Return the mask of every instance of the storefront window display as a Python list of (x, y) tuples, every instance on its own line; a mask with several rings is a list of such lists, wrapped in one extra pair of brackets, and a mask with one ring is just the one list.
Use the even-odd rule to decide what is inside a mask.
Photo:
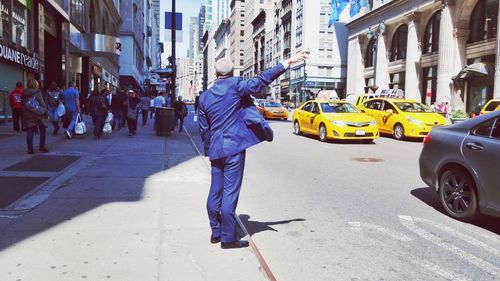
[(490, 65), (493, 67), (484, 67), (492, 72), (487, 75), (474, 75), (467, 79), (467, 89), (466, 108), (467, 112), (472, 112), (477, 111), (478, 108), (482, 108), (486, 103), (488, 101), (493, 98), (494, 80), (493, 72), (495, 60), (495, 56), (493, 55), (468, 60), (468, 65), (474, 65), (472, 64), (483, 63), (485, 66)]
[(430, 106), (431, 105), (436, 101), (437, 81), (437, 66), (433, 66), (433, 67), (424, 68), (423, 71), (423, 90), (422, 103), (423, 103)]

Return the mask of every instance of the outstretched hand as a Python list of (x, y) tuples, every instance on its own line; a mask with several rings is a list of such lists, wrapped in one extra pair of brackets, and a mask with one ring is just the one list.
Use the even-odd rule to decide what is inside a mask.
[(306, 61), (304, 60), (308, 59), (309, 53), (309, 51), (302, 51), (297, 54), (289, 59), (287, 61), (289, 65), (291, 65), (301, 61)]

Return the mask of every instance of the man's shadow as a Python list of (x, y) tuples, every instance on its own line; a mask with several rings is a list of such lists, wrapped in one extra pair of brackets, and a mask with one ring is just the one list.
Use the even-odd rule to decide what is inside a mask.
[[(250, 220), (250, 216), (246, 214), (242, 214), (238, 216), (241, 221), (250, 235), (251, 236), (252, 236), (257, 233), (265, 231), (272, 231), (277, 232), (279, 231), (272, 227), (270, 226), (286, 224), (293, 222), (298, 222), (305, 221), (305, 219), (301, 218), (286, 220), (271, 222), (263, 222)], [(240, 237), (246, 236), (240, 228), (239, 233)]]

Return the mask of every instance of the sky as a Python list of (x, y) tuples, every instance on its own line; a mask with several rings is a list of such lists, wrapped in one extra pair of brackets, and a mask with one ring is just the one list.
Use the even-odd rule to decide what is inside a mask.
[[(182, 24), (183, 31), (183, 43), (177, 43), (176, 54), (177, 58), (183, 58), (187, 56), (187, 51), (189, 47), (189, 25), (190, 17), (197, 17), (198, 15), (201, 4), (206, 1), (200, 0), (176, 0), (176, 13), (183, 13), (183, 26)], [(160, 40), (164, 40), (164, 15), (166, 11), (171, 11), (172, 5), (172, 0), (160, 0), (160, 20), (161, 18), (160, 27), (161, 33)], [(162, 57), (163, 64), (167, 63), (166, 59), (171, 53), (171, 42), (164, 42), (164, 53)]]

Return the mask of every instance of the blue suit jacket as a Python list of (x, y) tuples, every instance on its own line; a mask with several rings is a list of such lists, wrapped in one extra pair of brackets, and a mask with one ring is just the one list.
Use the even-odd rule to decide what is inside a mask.
[(199, 107), (199, 122), (201, 133), (205, 148), (205, 155), (209, 156), (210, 160), (219, 159), (233, 155), (265, 140), (272, 141), (272, 130), (253, 104), (250, 95), (257, 93), (286, 71), (285, 67), (280, 64), (263, 72), (257, 77), (245, 80), (240, 77), (233, 77), (217, 80), (211, 88), (206, 91), (200, 96)]

